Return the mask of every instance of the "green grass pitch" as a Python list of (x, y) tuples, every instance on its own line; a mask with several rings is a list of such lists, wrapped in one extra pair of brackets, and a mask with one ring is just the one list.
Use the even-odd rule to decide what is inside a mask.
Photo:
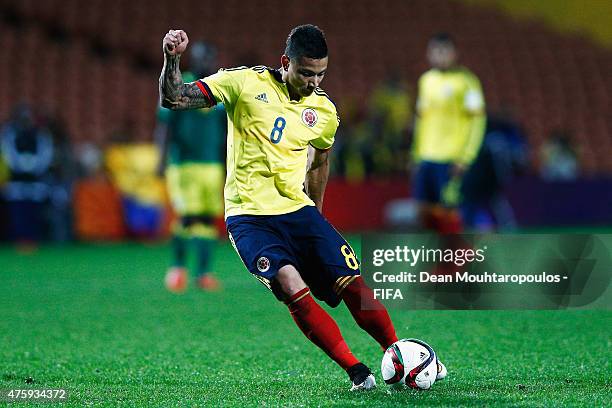
[(343, 306), (330, 310), (355, 354), (374, 370), (380, 387), (369, 393), (349, 393), (349, 377), (299, 333), (285, 308), (245, 270), (229, 244), (223, 244), (217, 253), (216, 268), (225, 288), (220, 293), (202, 293), (193, 288), (182, 295), (168, 294), (162, 284), (169, 251), (166, 245), (103, 244), (60, 247), (43, 247), (33, 254), (17, 254), (11, 247), (0, 248), (0, 388), (67, 388), (69, 395), (68, 406), (237, 406), (339, 406), (393, 407), (398, 406), (609, 406), (611, 400), (611, 312), (604, 311), (390, 311), (400, 337), (418, 337), (432, 344), (448, 367), (450, 376), (425, 392), (411, 391), (388, 393), (379, 373), (381, 352), (373, 340), (356, 326)]

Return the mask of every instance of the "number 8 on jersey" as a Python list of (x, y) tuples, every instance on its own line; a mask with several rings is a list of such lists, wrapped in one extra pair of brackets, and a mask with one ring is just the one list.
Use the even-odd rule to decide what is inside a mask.
[(283, 131), (286, 125), (286, 120), (282, 117), (277, 117), (274, 123), (274, 126), (271, 132), (270, 136), (270, 140), (275, 144), (279, 143), (282, 137)]

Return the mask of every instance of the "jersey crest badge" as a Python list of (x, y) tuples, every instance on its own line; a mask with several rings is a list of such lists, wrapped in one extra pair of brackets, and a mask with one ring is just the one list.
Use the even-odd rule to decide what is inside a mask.
[(311, 108), (306, 108), (302, 113), (301, 117), (304, 124), (311, 128), (315, 126), (317, 122), (318, 119), (317, 114), (315, 110)]
[(268, 258), (266, 257), (260, 257), (257, 261), (257, 269), (261, 272), (265, 272), (269, 270), (270, 266), (270, 262)]

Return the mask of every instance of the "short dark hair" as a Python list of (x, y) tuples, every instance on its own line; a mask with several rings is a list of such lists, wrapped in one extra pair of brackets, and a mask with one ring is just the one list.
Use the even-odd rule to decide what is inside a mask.
[(438, 32), (431, 37), (429, 42), (432, 43), (446, 44), (454, 47), (455, 46), (455, 42), (453, 36), (446, 32)]
[(325, 35), (323, 31), (317, 26), (310, 24), (296, 26), (290, 32), (286, 42), (285, 54), (291, 59), (304, 57), (308, 58), (319, 59), (327, 57), (328, 51)]

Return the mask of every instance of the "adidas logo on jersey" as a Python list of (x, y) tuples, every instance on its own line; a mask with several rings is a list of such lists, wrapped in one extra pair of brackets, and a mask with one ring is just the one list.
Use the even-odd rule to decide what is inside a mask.
[(256, 96), (255, 99), (258, 100), (262, 101), (266, 103), (269, 103), (267, 99), (267, 97), (266, 93), (263, 93)]

